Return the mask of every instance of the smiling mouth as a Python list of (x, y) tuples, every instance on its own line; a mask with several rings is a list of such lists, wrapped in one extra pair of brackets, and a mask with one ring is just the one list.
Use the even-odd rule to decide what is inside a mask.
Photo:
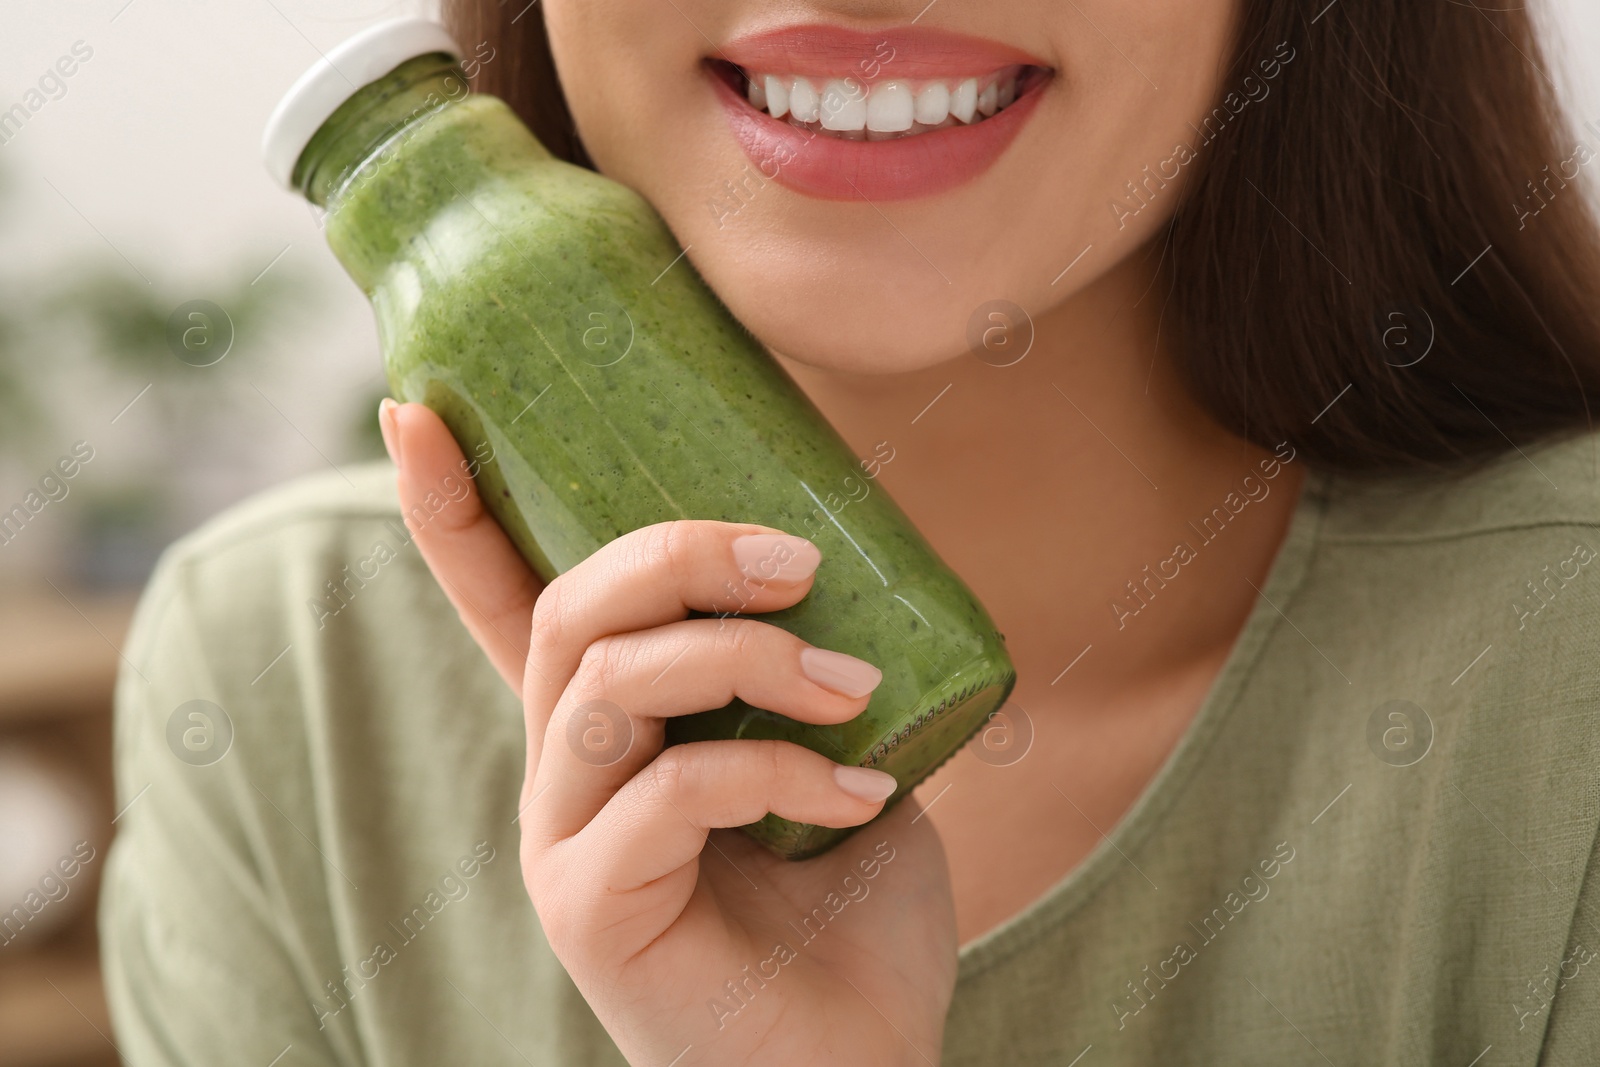
[(750, 70), (721, 59), (706, 59), (708, 69), (751, 107), (769, 118), (833, 138), (852, 141), (882, 141), (910, 138), (941, 130), (980, 125), (1043, 86), (1051, 78), (1049, 69), (1029, 64), (1009, 64), (981, 75), (963, 77), (865, 80), (850, 76), (824, 77)]
[(1056, 72), (1042, 57), (1006, 43), (928, 26), (894, 26), (863, 30), (817, 23), (782, 26), (735, 38), (702, 59), (701, 70), (738, 146), (764, 177), (813, 199), (874, 202), (935, 196), (974, 180), (998, 161), (1048, 96)]

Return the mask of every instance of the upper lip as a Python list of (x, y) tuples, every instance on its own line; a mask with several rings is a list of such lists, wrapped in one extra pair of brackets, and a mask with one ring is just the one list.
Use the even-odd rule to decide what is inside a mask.
[(756, 32), (735, 39), (718, 50), (717, 56), (741, 67), (747, 72), (782, 73), (821, 78), (855, 78), (864, 83), (882, 79), (929, 79), (982, 76), (1014, 63), (1049, 68), (1044, 61), (1020, 49), (990, 40), (931, 27), (903, 26), (864, 31), (811, 22)]

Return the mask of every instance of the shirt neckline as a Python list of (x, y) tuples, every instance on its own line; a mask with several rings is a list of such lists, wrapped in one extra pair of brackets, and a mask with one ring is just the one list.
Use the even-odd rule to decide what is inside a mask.
[(1124, 863), (1123, 854), (1132, 851), (1153, 830), (1184, 789), (1253, 670), (1266, 643), (1282, 618), (1278, 609), (1286, 606), (1302, 581), (1321, 530), (1337, 476), (1312, 468), (1305, 476), (1288, 527), (1257, 598), (1221, 668), (1189, 724), (1168, 757), (1117, 825), (1093, 848), (1083, 861), (1024, 909), (958, 950), (957, 983), (973, 977), (1035, 941), (1041, 931), (1062, 921), (1084, 906)]

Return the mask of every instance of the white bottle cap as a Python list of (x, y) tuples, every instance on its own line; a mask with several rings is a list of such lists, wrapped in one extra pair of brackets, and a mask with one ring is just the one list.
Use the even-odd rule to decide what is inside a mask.
[(406, 61), (432, 53), (446, 53), (459, 59), (463, 50), (440, 24), (423, 18), (401, 18), (374, 25), (339, 44), (301, 76), (282, 99), (268, 121), (261, 146), (267, 170), (278, 183), (290, 189), (293, 170), (309, 141), (334, 112), (364, 86), (381, 78)]

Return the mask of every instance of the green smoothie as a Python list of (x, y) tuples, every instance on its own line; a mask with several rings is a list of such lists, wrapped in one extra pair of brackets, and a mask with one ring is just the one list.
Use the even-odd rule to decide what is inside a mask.
[[(860, 717), (834, 728), (802, 724), (742, 702), (668, 721), (668, 743), (735, 737), (787, 739), (843, 763), (886, 769), (900, 782), (890, 805), (962, 746), (1010, 694), (1016, 674), (988, 613), (874, 480), (877, 460), (856, 457), (810, 401), (704, 284), (657, 213), (632, 189), (552, 157), (500, 99), (466, 92), (463, 73), (448, 54), (413, 58), (353, 94), (313, 136), (294, 169), (293, 185), (327, 210), (326, 235), (332, 249), (373, 303), (393, 395), (437, 410), (477, 469), (480, 496), (542, 579), (548, 581), (624, 533), (664, 520), (687, 518), (759, 523), (811, 538), (823, 553), (812, 591), (795, 607), (751, 616), (878, 666), (885, 676)], [(798, 859), (824, 851), (853, 831), (790, 822), (772, 815), (743, 828), (780, 855)]]

